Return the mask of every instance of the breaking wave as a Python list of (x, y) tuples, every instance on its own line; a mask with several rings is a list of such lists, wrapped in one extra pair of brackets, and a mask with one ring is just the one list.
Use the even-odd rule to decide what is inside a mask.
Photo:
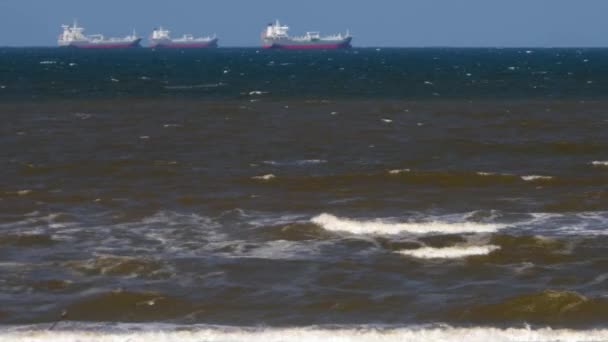
[(522, 180), (527, 181), (543, 181), (552, 180), (553, 178), (552, 176), (536, 175), (524, 175), (526, 176), (521, 176)]
[(500, 248), (500, 247), (493, 245), (487, 245), (485, 246), (473, 246), (451, 247), (439, 248), (427, 247), (410, 250), (402, 250), (397, 253), (423, 259), (451, 259), (464, 258), (470, 256), (486, 255)]
[(276, 178), (277, 177), (273, 174), (264, 174), (266, 175), (256, 176), (252, 177), (252, 179), (262, 181), (269, 181)]
[(493, 233), (504, 227), (502, 225), (467, 222), (444, 222), (438, 221), (397, 223), (379, 219), (367, 221), (361, 221), (344, 218), (340, 218), (330, 214), (324, 213), (311, 219), (311, 222), (316, 224), (330, 231), (338, 231), (359, 234), (392, 235), (403, 233), (421, 234), (444, 233), (452, 234), (473, 233)]
[(608, 166), (608, 161), (593, 161), (592, 160), (591, 165), (596, 166)]
[(519, 328), (473, 327), (462, 328), (443, 325), (412, 327), (393, 327), (359, 326), (282, 328), (251, 328), (211, 326), (140, 325), (119, 324), (108, 327), (87, 325), (54, 331), (50, 331), (41, 326), (29, 327), (13, 327), (3, 329), (3, 341), (61, 341), (65, 342), (88, 341), (144, 341), (148, 342), (173, 341), (203, 341), (212, 342), (219, 341), (226, 342), (239, 341), (262, 342), (317, 341), (398, 341), (402, 342), (415, 341), (466, 341), (470, 342), (503, 341), (581, 341), (608, 341), (608, 329), (580, 330), (543, 328), (533, 329), (527, 326)]

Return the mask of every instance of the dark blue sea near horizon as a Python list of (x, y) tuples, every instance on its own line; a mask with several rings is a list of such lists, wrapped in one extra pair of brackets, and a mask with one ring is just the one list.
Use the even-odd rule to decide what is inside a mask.
[(148, 49), (108, 50), (0, 48), (0, 341), (328, 341), (607, 341), (608, 333), (608, 49), (537, 49), (376, 48), (323, 51), (275, 51), (250, 48), (161, 51)]

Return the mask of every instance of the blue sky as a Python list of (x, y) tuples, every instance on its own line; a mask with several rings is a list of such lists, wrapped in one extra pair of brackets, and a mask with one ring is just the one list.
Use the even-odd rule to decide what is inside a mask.
[(259, 34), (266, 23), (277, 18), (290, 25), (292, 34), (315, 30), (332, 33), (349, 29), (355, 37), (354, 44), (358, 46), (403, 46), (407, 47), (442, 46), (537, 46), (541, 47), (564, 46), (608, 46), (608, 0), (355, 0), (307, 0), (303, 1), (253, 0), (93, 0), (0, 0), (0, 46), (27, 46), (54, 45), (61, 25), (77, 18), (89, 34), (102, 33), (111, 36), (124, 36), (134, 28), (145, 38), (155, 26), (164, 25), (177, 34), (186, 33), (201, 34), (218, 33), (221, 46), (256, 46), (259, 42)]

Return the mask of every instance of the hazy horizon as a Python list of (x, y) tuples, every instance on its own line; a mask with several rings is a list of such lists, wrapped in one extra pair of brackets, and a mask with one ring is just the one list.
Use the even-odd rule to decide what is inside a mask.
[(565, 0), (538, 0), (531, 3), (521, 0), (504, 3), (480, 0), (468, 0), (457, 3), (446, 0), (409, 1), (383, 0), (372, 3), (351, 2), (338, 0), (331, 3), (315, 0), (296, 4), (273, 0), (262, 3), (232, 0), (211, 4), (194, 0), (183, 0), (170, 3), (156, 0), (123, 2), (114, 0), (93, 3), (71, 0), (58, 0), (42, 3), (36, 0), (3, 0), (0, 4), (0, 46), (54, 46), (62, 24), (69, 24), (76, 18), (88, 34), (101, 33), (107, 36), (125, 36), (134, 29), (145, 39), (153, 28), (161, 25), (171, 30), (175, 36), (187, 33), (198, 35), (218, 34), (220, 45), (226, 47), (254, 47), (259, 45), (259, 34), (268, 22), (278, 19), (291, 27), (290, 34), (300, 34), (306, 31), (320, 31), (327, 34), (349, 30), (354, 36), (354, 46), (363, 47), (600, 47), (607, 47), (605, 12), (608, 8), (608, 3), (600, 0), (590, 0), (580, 4)]

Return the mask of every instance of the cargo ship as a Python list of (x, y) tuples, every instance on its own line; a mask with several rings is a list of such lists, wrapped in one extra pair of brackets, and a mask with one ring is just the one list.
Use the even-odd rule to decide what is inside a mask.
[(186, 34), (179, 38), (170, 38), (170, 31), (161, 27), (157, 29), (154, 29), (149, 39), (151, 48), (214, 48), (218, 46), (218, 38), (215, 36), (199, 37), (195, 37), (191, 34)]
[(321, 36), (319, 32), (308, 32), (302, 36), (288, 36), (289, 27), (282, 25), (278, 20), (274, 23), (268, 24), (266, 30), (262, 32), (262, 48), (285, 49), (330, 49), (351, 48), (352, 37), (348, 32), (344, 35), (340, 33), (326, 36)]
[(66, 25), (62, 25), (63, 33), (58, 36), (58, 46), (63, 47), (88, 48), (128, 48), (139, 47), (142, 39), (138, 37), (134, 32), (130, 35), (123, 38), (105, 38), (102, 34), (86, 35), (84, 33), (84, 28), (78, 26), (76, 22), (74, 22), (73, 26)]

